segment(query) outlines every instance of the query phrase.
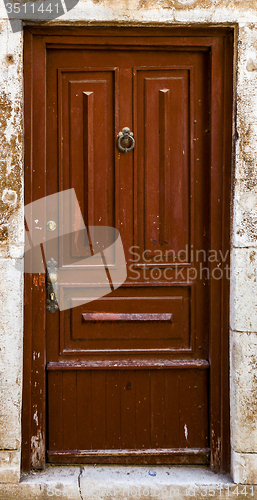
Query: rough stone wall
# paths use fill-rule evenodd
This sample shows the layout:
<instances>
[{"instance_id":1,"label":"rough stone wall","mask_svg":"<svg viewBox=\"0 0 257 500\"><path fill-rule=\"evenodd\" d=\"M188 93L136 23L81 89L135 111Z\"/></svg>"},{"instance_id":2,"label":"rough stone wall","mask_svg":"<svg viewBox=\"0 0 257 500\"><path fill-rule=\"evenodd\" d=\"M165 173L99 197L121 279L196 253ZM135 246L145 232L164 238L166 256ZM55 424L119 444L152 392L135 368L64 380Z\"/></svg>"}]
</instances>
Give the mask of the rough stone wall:
<instances>
[{"instance_id":1,"label":"rough stone wall","mask_svg":"<svg viewBox=\"0 0 257 500\"><path fill-rule=\"evenodd\" d=\"M19 480L21 433L21 394L22 372L22 333L23 299L22 275L23 235L23 135L22 112L23 103L22 32L12 33L9 21L5 19L0 19L0 57L1 63L0 86L0 305L0 451L0 481L14 482ZM2 17L6 17L3 10L1 10Z\"/></svg>"},{"instance_id":2,"label":"rough stone wall","mask_svg":"<svg viewBox=\"0 0 257 500\"><path fill-rule=\"evenodd\" d=\"M238 136L236 147L234 209L234 219L232 243L232 256L231 307L230 321L231 329L231 424L232 446L232 468L234 480L242 482L257 482L257 349L257 267L257 229L256 225L257 219L257 128L256 124L257 110L257 26L253 16L251 22L241 23L239 18L238 51L236 98L236 124Z\"/></svg>"},{"instance_id":3,"label":"rough stone wall","mask_svg":"<svg viewBox=\"0 0 257 500\"><path fill-rule=\"evenodd\" d=\"M50 24L85 24L94 22L123 23L164 23L168 25L181 24L185 25L206 24L211 25L226 24L235 25L238 38L235 47L236 72L235 77L236 152L234 177L235 183L233 212L231 261L232 267L231 294L231 419L232 445L232 475L236 482L257 483L257 269L257 227L257 26L257 0L80 0L76 7ZM22 31L13 33L10 26L3 1L0 0L0 56L1 64L0 87L0 302L0 451L0 482L14 482L19 480L20 469L21 421L22 347L23 326L22 322L23 304L22 274L23 230L23 36ZM39 23L41 18L34 15L30 22ZM16 19L17 27L22 27L22 22Z\"/></svg>"}]
</instances>

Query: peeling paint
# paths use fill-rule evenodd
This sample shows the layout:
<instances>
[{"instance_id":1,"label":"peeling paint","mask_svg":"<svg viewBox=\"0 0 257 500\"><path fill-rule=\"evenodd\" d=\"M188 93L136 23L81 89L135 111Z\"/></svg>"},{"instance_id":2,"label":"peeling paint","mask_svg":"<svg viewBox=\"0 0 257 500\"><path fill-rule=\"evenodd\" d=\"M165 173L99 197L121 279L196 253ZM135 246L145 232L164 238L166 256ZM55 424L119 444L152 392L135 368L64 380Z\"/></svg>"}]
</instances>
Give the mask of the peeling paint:
<instances>
[{"instance_id":1,"label":"peeling paint","mask_svg":"<svg viewBox=\"0 0 257 500\"><path fill-rule=\"evenodd\" d=\"M17 201L17 194L14 190L8 189L4 189L3 193L2 198L3 203L10 205L16 205Z\"/></svg>"},{"instance_id":2,"label":"peeling paint","mask_svg":"<svg viewBox=\"0 0 257 500\"><path fill-rule=\"evenodd\" d=\"M6 60L7 64L14 64L15 60L14 62L14 56L11 54L7 54L6 56Z\"/></svg>"},{"instance_id":3,"label":"peeling paint","mask_svg":"<svg viewBox=\"0 0 257 500\"><path fill-rule=\"evenodd\" d=\"M249 59L247 62L247 66L246 67L247 71L256 71L257 69L257 63L256 59L254 62L253 59Z\"/></svg>"},{"instance_id":4,"label":"peeling paint","mask_svg":"<svg viewBox=\"0 0 257 500\"><path fill-rule=\"evenodd\" d=\"M43 462L44 464L45 450L44 440L40 430L38 430L36 436L32 436L31 441L31 449L32 453L31 458L32 467L38 469L36 468L41 468L42 464Z\"/></svg>"},{"instance_id":5,"label":"peeling paint","mask_svg":"<svg viewBox=\"0 0 257 500\"><path fill-rule=\"evenodd\" d=\"M33 420L35 421L37 427L39 424L38 415L37 410L36 410L33 416Z\"/></svg>"},{"instance_id":6,"label":"peeling paint","mask_svg":"<svg viewBox=\"0 0 257 500\"><path fill-rule=\"evenodd\" d=\"M17 110L21 110L21 103L13 103L10 95L0 91L0 148L1 152L0 165L0 255L1 253L1 244L9 245L15 243L17 236L15 233L16 224L15 219L17 211L20 207L22 191L22 152L21 119ZM16 133L13 132L16 128Z\"/></svg>"}]
</instances>

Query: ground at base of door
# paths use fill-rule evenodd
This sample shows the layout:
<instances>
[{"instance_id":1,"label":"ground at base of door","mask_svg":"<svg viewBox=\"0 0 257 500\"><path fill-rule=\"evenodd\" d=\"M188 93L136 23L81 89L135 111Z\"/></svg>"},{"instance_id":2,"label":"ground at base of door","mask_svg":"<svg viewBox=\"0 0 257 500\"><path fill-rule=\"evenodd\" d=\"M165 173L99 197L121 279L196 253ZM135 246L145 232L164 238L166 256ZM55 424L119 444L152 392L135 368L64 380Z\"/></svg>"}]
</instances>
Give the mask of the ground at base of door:
<instances>
[{"instance_id":1,"label":"ground at base of door","mask_svg":"<svg viewBox=\"0 0 257 500\"><path fill-rule=\"evenodd\" d=\"M127 466L105 465L88 465L86 466L49 466L42 472L38 471L23 475L19 484L0 484L0 500L45 500L50 498L64 500L168 500L176 499L183 500L193 498L198 500L211 498L216 500L235 499L257 499L257 486L247 485L235 485L229 475L215 474L205 467L167 466Z\"/></svg>"}]
</instances>

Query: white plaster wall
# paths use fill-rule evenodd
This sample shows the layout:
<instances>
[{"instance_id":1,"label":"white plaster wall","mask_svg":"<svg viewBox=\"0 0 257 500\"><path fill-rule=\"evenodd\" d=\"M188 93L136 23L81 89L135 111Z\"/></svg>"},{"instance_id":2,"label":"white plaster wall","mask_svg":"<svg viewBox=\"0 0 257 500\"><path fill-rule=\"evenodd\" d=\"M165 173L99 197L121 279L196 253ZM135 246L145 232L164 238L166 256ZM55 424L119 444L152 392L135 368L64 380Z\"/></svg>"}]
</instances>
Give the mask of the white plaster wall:
<instances>
[{"instance_id":1,"label":"white plaster wall","mask_svg":"<svg viewBox=\"0 0 257 500\"><path fill-rule=\"evenodd\" d=\"M22 72L22 32L12 33L9 21L5 19L0 19L0 57L1 65L0 88L0 232L0 451L0 482L15 482L19 480L21 436L21 395L22 373L22 343L23 287L22 262L23 248L23 174L22 112L23 100L22 89L23 85Z\"/></svg>"},{"instance_id":2,"label":"white plaster wall","mask_svg":"<svg viewBox=\"0 0 257 500\"><path fill-rule=\"evenodd\" d=\"M238 53L236 83L236 129L238 136L236 143L234 209L234 223L232 228L231 329L231 418L232 440L232 474L235 480L244 483L257 483L257 273L256 269L257 257L257 160L257 0L80 0L75 8L50 24L72 23L83 24L95 22L149 23L182 24L233 24L238 27L238 43L235 48ZM1 64L0 85L0 294L1 301L0 321L0 451L0 482L18 481L21 438L21 421L22 345L23 326L22 322L23 300L22 279L23 207L23 142L22 129L23 83L23 32L12 32L3 1L0 0L0 60ZM36 23L42 20L34 15L30 22ZM22 22L16 20L16 27L22 26Z\"/></svg>"}]
</instances>

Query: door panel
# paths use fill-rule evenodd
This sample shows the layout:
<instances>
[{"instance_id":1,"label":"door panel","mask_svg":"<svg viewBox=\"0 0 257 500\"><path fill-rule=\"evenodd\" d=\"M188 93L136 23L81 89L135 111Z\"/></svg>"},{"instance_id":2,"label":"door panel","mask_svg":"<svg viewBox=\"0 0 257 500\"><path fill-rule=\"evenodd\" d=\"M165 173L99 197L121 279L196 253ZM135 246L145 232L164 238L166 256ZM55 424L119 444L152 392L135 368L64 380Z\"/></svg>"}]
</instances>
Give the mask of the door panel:
<instances>
[{"instance_id":1,"label":"door panel","mask_svg":"<svg viewBox=\"0 0 257 500\"><path fill-rule=\"evenodd\" d=\"M102 69L102 54L100 50L50 51L47 59L48 111L57 117L52 126L59 129L59 140L55 144L59 166L59 182L53 189L75 189L86 225L115 226L119 229L128 258L128 276L125 285L105 297L85 304L82 297L95 296L95 290L89 282L78 286L61 285L62 294L72 307L61 312L59 325L53 329L53 318L47 315L47 329L56 339L55 346L47 342L49 435L48 456L51 461L59 460L63 453L68 457L89 456L95 450L101 457L102 450L119 450L123 454L140 454L140 450L167 450L178 448L176 454L191 461L190 453L194 450L200 464L208 459L209 449L208 426L208 360L206 355L208 344L208 284L195 275L191 278L187 272L188 266L199 266L194 260L194 244L200 249L208 249L208 211L206 194L209 181L206 164L209 160L209 138L204 132L208 127L209 79L208 53L203 52L135 51L127 52L110 50L104 54L106 67ZM88 255L82 232L69 238L69 244L49 246L47 253L52 252L64 271L81 272L81 264L77 260ZM135 131L136 148L128 154L119 153L116 145L117 133L125 125ZM52 404L52 398L55 393L55 370L62 373L60 409L56 414L56 403ZM55 448L54 420L62 417L62 448ZM89 391L83 415L78 403L84 390ZM170 425L171 402L176 417L172 419L174 426L167 440L166 435ZM82 437L85 424L91 427L91 442ZM148 422L138 441L137 432L140 422ZM115 357L123 366L114 373ZM147 361L147 379L142 367ZM91 414L90 424L87 415L83 426L84 414ZM172 364L165 370L162 365L167 362ZM121 187L126 178L128 182L127 188ZM196 225L195 212L199 216Z\"/></svg>"},{"instance_id":2,"label":"door panel","mask_svg":"<svg viewBox=\"0 0 257 500\"><path fill-rule=\"evenodd\" d=\"M80 205L80 209L86 226L93 226L98 225L115 227L114 205L110 203L109 199L114 199L114 188L115 184L114 171L114 150L108 138L115 136L115 77L117 80L117 72L113 69L95 69L89 68L88 72L84 69L58 69L58 76L57 80L59 104L58 111L59 150L59 176L63 190L74 188ZM67 266L74 266L79 259L91 256L89 247L86 243L83 231L73 233L60 241L60 245L58 258L59 267L64 267L67 275ZM76 221L76 212L70 213L71 225ZM100 264L95 260L95 265Z\"/></svg>"},{"instance_id":3,"label":"door panel","mask_svg":"<svg viewBox=\"0 0 257 500\"><path fill-rule=\"evenodd\" d=\"M147 261L151 260L156 255L158 250L165 251L166 263L176 263L177 252L186 250L186 244L190 249L190 144L188 139L190 123L190 97L189 92L190 74L189 70L176 68L172 69L160 68L153 70L149 68L135 68L134 72L135 98L136 102L135 119L138 141L137 155L138 183L143 189L139 191L137 200L138 242L140 252L147 251Z\"/></svg>"},{"instance_id":4,"label":"door panel","mask_svg":"<svg viewBox=\"0 0 257 500\"><path fill-rule=\"evenodd\" d=\"M61 177L64 189L74 188L78 199L81 203L80 207L84 218L85 225L94 226L94 225L113 226L115 221L113 210L114 206L108 200L114 200L114 158L113 137L115 137L115 82L118 77L118 71L113 68L105 69L100 67L96 69L90 68L85 72L85 68L77 68L58 69L58 85L60 105L58 115L58 127L60 131L59 144L60 155L59 160L59 173ZM75 257L81 258L81 252L75 253Z\"/></svg>"},{"instance_id":5,"label":"door panel","mask_svg":"<svg viewBox=\"0 0 257 500\"><path fill-rule=\"evenodd\" d=\"M134 289L130 288L122 288L112 293L111 295L86 304L76 306L76 302L81 303L82 293L78 299L72 298L72 309L61 312L61 327L60 336L63 354L98 352L99 354L107 352L141 353L162 352L166 349L174 350L178 352L191 351L191 343L190 312L191 296L189 287L172 287L172 290L165 287L153 288L139 287Z\"/></svg>"},{"instance_id":6,"label":"door panel","mask_svg":"<svg viewBox=\"0 0 257 500\"><path fill-rule=\"evenodd\" d=\"M187 447L189 453L193 448L201 454L206 453L208 448L208 417L207 370L185 370L181 369L163 370L139 370L86 370L59 371L51 370L48 375L49 393L54 409L50 402L49 409L49 456L58 458L59 451L69 453L71 459L75 450L88 450L89 457L91 452L113 450L119 455L119 450L147 450L180 449L185 455ZM63 422L61 429L61 438L56 431L56 421ZM61 385L55 381L61 377Z\"/></svg>"},{"instance_id":7,"label":"door panel","mask_svg":"<svg viewBox=\"0 0 257 500\"><path fill-rule=\"evenodd\" d=\"M30 28L26 36L28 53L33 52L33 102L27 97L27 109L33 108L33 121L28 113L29 132L35 151L30 156L30 145L26 146L31 175L27 174L27 199L34 200L73 188L79 201L68 209L65 203L48 202L43 219L56 221L56 237L46 242L44 258L57 260L60 298L66 306L53 314L46 312L44 279L32 278L32 286L26 284L27 304L33 304L32 312L26 313L27 330L33 339L26 349L34 349L25 377L31 377L31 428L25 432L33 437L25 442L33 467L43 467L44 454L37 453L26 443L40 443L48 461L54 463L210 463L216 469L222 469L223 451L220 447L228 435L225 412L227 405L227 285L224 278L219 281L209 273L217 264L208 261L208 251L215 249L225 253L229 243L225 230L229 221L227 176L229 161L231 112L229 108L232 79L226 68L232 60L232 38L228 30L201 32L200 36L188 36L165 29L78 29L69 34L69 30L53 29ZM108 252L108 270L103 272L103 253L93 260L97 231L92 237L90 227L116 227L121 236L127 263L127 280L117 289L116 278L120 263L117 247ZM134 132L135 148L128 153L119 152L116 138L124 126ZM47 422L41 434L32 418L38 407L38 423ZM75 229L81 213L89 232ZM38 162L40 185L33 173L37 158L45 158L45 162ZM40 98L39 73L46 88ZM66 235L62 229L67 223L71 233ZM44 408L44 390L46 390L46 412ZM225 261L217 266L223 270ZM36 367L37 379L31 365ZM106 247L113 241L106 239Z\"/></svg>"}]
</instances>

